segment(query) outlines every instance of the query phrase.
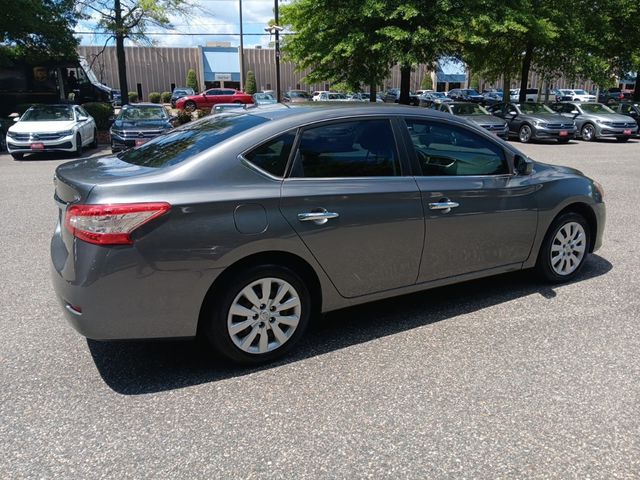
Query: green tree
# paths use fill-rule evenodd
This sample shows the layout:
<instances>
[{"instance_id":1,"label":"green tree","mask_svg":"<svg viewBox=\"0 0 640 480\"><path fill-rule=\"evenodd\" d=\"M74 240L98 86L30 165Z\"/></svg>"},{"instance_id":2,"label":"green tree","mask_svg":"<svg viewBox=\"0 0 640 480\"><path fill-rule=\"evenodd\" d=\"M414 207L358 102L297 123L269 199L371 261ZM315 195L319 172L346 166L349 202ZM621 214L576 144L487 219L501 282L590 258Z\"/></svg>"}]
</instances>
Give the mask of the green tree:
<instances>
[{"instance_id":1,"label":"green tree","mask_svg":"<svg viewBox=\"0 0 640 480\"><path fill-rule=\"evenodd\" d=\"M196 73L194 69L189 69L187 73L186 82L186 87L192 89L196 92L199 92L197 77Z\"/></svg>"},{"instance_id":2,"label":"green tree","mask_svg":"<svg viewBox=\"0 0 640 480\"><path fill-rule=\"evenodd\" d=\"M68 59L73 59L77 58L76 48L78 43L73 34L73 28L78 20L74 7L74 0L11 0L2 10L0 17L0 64L14 57L19 57L34 61Z\"/></svg>"},{"instance_id":3,"label":"green tree","mask_svg":"<svg viewBox=\"0 0 640 480\"><path fill-rule=\"evenodd\" d=\"M287 57L297 63L299 70L310 69L306 79L308 83L327 81L334 83L343 82L355 90L367 83L371 88L371 101L375 101L375 86L383 82L393 64L399 63L401 67L401 103L409 103L410 72L413 66L419 63L434 63L440 55L450 50L450 33L451 20L462 7L461 0L438 0L434 2L421 2L417 0L297 0L281 8L281 21L297 34L284 39L283 50Z\"/></svg>"},{"instance_id":4,"label":"green tree","mask_svg":"<svg viewBox=\"0 0 640 480\"><path fill-rule=\"evenodd\" d=\"M256 93L257 91L256 79L255 75L253 71L248 71L247 73L245 85L245 92L252 95Z\"/></svg>"},{"instance_id":5,"label":"green tree","mask_svg":"<svg viewBox=\"0 0 640 480\"><path fill-rule=\"evenodd\" d=\"M424 90L429 90L433 89L433 82L432 77L430 72L426 72L421 82L421 88Z\"/></svg>"},{"instance_id":6,"label":"green tree","mask_svg":"<svg viewBox=\"0 0 640 480\"><path fill-rule=\"evenodd\" d=\"M171 28L172 24L169 19L169 15L183 15L189 11L190 5L187 0L76 0L81 12L97 19L98 27L112 34L107 40L115 39L120 92L128 92L126 73L126 62L124 44L126 38L137 43L151 44L155 43L147 34L149 27ZM123 95L122 100L123 104L127 103L127 97Z\"/></svg>"}]
</instances>

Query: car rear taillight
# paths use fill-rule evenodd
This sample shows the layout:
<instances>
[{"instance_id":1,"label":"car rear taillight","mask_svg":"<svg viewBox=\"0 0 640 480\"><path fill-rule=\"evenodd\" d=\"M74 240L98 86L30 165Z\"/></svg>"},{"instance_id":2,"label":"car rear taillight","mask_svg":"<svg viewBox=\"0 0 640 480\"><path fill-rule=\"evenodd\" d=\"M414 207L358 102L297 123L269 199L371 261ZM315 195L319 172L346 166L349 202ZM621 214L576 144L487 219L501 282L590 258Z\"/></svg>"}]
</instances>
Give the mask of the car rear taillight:
<instances>
[{"instance_id":1,"label":"car rear taillight","mask_svg":"<svg viewBox=\"0 0 640 480\"><path fill-rule=\"evenodd\" d=\"M113 204L101 205L72 205L66 210L65 224L66 228L74 237L90 243L101 245L125 245L134 243L130 236L133 231L150 221L166 213L171 208L170 204L163 202L155 202L153 203Z\"/></svg>"}]
</instances>

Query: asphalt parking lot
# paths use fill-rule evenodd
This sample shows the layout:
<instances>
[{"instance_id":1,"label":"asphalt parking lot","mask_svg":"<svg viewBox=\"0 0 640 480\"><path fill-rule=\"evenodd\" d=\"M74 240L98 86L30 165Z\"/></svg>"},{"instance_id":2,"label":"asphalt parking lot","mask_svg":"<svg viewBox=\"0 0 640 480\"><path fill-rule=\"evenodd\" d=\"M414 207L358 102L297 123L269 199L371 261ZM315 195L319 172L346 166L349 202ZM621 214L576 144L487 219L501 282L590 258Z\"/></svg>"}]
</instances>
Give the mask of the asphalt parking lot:
<instances>
[{"instance_id":1,"label":"asphalt parking lot","mask_svg":"<svg viewBox=\"0 0 640 480\"><path fill-rule=\"evenodd\" d=\"M56 212L52 199L52 174L62 157L17 160L0 153L0 279L0 478L281 478L285 479L356 478L436 479L443 478L587 478L616 479L640 477L640 276L640 140L620 144L613 142L521 145L522 150L536 159L578 168L605 185L608 221L603 248L589 259L578 281L551 289L525 272L480 280L332 313L315 325L294 355L272 366L250 371L213 361L197 342L103 343L88 341L67 326L49 283L48 246Z\"/></svg>"}]
</instances>

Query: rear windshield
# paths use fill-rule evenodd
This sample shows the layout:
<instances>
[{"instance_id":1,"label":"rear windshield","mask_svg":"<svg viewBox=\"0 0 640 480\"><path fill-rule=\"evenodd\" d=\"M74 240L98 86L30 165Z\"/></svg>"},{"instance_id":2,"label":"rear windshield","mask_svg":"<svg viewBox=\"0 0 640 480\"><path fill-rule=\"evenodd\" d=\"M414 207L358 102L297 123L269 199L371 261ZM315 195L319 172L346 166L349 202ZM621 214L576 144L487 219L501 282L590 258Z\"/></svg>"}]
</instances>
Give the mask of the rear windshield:
<instances>
[{"instance_id":1,"label":"rear windshield","mask_svg":"<svg viewBox=\"0 0 640 480\"><path fill-rule=\"evenodd\" d=\"M254 115L242 114L223 114L204 118L162 135L139 147L122 152L117 156L122 160L128 163L145 167L162 168L178 164L234 136L260 124L265 123L268 119Z\"/></svg>"}]
</instances>

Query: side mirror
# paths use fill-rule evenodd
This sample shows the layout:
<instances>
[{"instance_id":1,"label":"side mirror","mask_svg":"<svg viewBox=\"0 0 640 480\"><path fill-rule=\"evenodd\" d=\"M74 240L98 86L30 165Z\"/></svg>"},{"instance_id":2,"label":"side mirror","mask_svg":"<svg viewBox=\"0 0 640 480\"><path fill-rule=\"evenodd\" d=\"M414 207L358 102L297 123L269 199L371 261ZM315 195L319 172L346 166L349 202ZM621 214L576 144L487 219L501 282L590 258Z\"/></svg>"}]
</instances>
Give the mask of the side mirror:
<instances>
[{"instance_id":1,"label":"side mirror","mask_svg":"<svg viewBox=\"0 0 640 480\"><path fill-rule=\"evenodd\" d=\"M580 112L577 110L572 110L570 113L577 116L577 114L578 116Z\"/></svg>"},{"instance_id":2,"label":"side mirror","mask_svg":"<svg viewBox=\"0 0 640 480\"><path fill-rule=\"evenodd\" d=\"M21 119L19 118L21 117L17 116L13 118L13 121L14 123L19 121Z\"/></svg>"},{"instance_id":3,"label":"side mirror","mask_svg":"<svg viewBox=\"0 0 640 480\"><path fill-rule=\"evenodd\" d=\"M628 113L629 116L634 117L638 117L638 113L636 111L632 110Z\"/></svg>"},{"instance_id":4,"label":"side mirror","mask_svg":"<svg viewBox=\"0 0 640 480\"><path fill-rule=\"evenodd\" d=\"M201 95L204 97L206 97L206 93L204 91Z\"/></svg>"},{"instance_id":5,"label":"side mirror","mask_svg":"<svg viewBox=\"0 0 640 480\"><path fill-rule=\"evenodd\" d=\"M514 117L518 115L517 111L510 111L509 114L510 115Z\"/></svg>"},{"instance_id":6,"label":"side mirror","mask_svg":"<svg viewBox=\"0 0 640 480\"><path fill-rule=\"evenodd\" d=\"M530 175L533 171L533 163L529 160L521 155L515 155L514 160L514 164L516 172L520 175Z\"/></svg>"},{"instance_id":7,"label":"side mirror","mask_svg":"<svg viewBox=\"0 0 640 480\"><path fill-rule=\"evenodd\" d=\"M85 116L79 116L78 119L78 121L83 122L88 120L89 118Z\"/></svg>"}]
</instances>

